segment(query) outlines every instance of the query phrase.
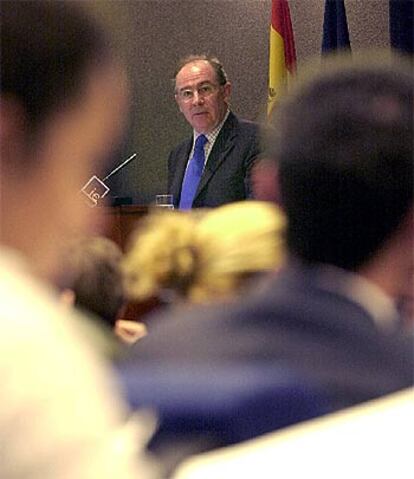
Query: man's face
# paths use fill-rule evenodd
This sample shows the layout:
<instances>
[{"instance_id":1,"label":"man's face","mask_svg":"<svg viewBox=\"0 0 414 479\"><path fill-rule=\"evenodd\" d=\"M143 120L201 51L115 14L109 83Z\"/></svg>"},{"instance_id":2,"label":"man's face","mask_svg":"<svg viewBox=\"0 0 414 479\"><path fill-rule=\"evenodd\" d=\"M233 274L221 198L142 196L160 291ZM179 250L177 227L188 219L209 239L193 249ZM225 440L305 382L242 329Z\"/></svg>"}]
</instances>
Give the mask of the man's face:
<instances>
[{"instance_id":1,"label":"man's face","mask_svg":"<svg viewBox=\"0 0 414 479\"><path fill-rule=\"evenodd\" d=\"M219 85L213 68L207 61L201 60L186 64L177 74L176 79L175 97L180 110L183 114L190 125L199 133L210 133L223 119L227 110L231 89L230 82L223 85Z\"/></svg>"}]
</instances>

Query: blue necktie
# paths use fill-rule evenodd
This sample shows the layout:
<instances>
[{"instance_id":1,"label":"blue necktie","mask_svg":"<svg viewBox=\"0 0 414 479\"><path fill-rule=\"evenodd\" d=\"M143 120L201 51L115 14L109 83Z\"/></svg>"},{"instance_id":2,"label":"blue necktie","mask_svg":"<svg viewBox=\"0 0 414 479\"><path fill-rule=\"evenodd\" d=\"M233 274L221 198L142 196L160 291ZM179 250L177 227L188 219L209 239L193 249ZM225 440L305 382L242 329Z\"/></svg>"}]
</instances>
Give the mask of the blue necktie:
<instances>
[{"instance_id":1,"label":"blue necktie","mask_svg":"<svg viewBox=\"0 0 414 479\"><path fill-rule=\"evenodd\" d=\"M199 135L195 141L194 152L192 157L188 165L183 182L179 206L179 209L190 209L192 205L201 177L203 171L205 160L205 156L204 147L207 141L206 135Z\"/></svg>"}]
</instances>

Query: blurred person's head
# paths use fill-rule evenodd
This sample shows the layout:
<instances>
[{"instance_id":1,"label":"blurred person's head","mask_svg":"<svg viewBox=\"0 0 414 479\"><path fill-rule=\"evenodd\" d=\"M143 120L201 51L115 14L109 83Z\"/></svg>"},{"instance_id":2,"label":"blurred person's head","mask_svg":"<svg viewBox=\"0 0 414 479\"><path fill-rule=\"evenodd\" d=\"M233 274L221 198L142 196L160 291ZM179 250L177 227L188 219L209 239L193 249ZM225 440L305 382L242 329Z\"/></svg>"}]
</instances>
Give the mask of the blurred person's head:
<instances>
[{"instance_id":1,"label":"blurred person's head","mask_svg":"<svg viewBox=\"0 0 414 479\"><path fill-rule=\"evenodd\" d=\"M63 2L1 1L1 66L1 132L1 217L0 242L23 253L41 274L49 274L55 266L62 241L74 233L80 234L86 229L90 218L89 210L79 198L78 192L92 173L98 172L100 160L108 155L121 130L126 104L126 83L122 70L113 57L106 37L85 14L77 2Z\"/></svg>"},{"instance_id":2,"label":"blurred person's head","mask_svg":"<svg viewBox=\"0 0 414 479\"><path fill-rule=\"evenodd\" d=\"M194 302L207 302L230 298L242 292L256 274L275 270L282 264L283 256L284 216L273 204L262 202L250 201L228 204L209 211L179 212L178 211L155 213L144 220L136 232L125 260L126 282L130 296L138 300L142 300L152 296L164 296L170 292L172 299Z\"/></svg>"},{"instance_id":3,"label":"blurred person's head","mask_svg":"<svg viewBox=\"0 0 414 479\"><path fill-rule=\"evenodd\" d=\"M73 241L64 253L63 260L64 266L63 271L67 277L66 285L73 293L73 302L75 306L95 314L113 328L119 313L126 300L122 269L121 270L122 250L112 241L103 237L85 237Z\"/></svg>"},{"instance_id":4,"label":"blurred person's head","mask_svg":"<svg viewBox=\"0 0 414 479\"><path fill-rule=\"evenodd\" d=\"M277 163L282 204L288 218L287 245L291 254L306 262L330 264L347 270L377 274L386 260L390 268L409 269L412 257L413 157L413 74L397 61L384 58L382 62L344 63L326 70L320 66L318 74L306 82L279 107L276 114L275 149L273 153Z\"/></svg>"},{"instance_id":5,"label":"blurred person's head","mask_svg":"<svg viewBox=\"0 0 414 479\"><path fill-rule=\"evenodd\" d=\"M64 303L77 307L82 311L102 320L120 339L127 343L132 343L146 334L146 328L142 323L122 318L122 314L127 306L127 299L122 262L123 254L119 246L110 239L99 236L87 236L73 240L63 252L61 264L61 298Z\"/></svg>"}]
</instances>

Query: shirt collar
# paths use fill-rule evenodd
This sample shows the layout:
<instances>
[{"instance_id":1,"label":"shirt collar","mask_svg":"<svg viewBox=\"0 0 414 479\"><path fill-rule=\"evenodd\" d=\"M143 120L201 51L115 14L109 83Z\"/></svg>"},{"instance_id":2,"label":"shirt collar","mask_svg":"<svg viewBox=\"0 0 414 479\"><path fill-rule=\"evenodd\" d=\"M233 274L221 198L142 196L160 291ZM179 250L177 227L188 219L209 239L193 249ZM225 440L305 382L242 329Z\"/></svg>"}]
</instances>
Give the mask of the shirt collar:
<instances>
[{"instance_id":1,"label":"shirt collar","mask_svg":"<svg viewBox=\"0 0 414 479\"><path fill-rule=\"evenodd\" d=\"M227 109L223 119L213 130L208 133L204 134L206 137L208 141L208 143L214 143L214 142L227 119L230 113L230 109ZM193 130L193 135L194 141L193 146L199 135L200 137L201 133L199 133L195 130Z\"/></svg>"},{"instance_id":2,"label":"shirt collar","mask_svg":"<svg viewBox=\"0 0 414 479\"><path fill-rule=\"evenodd\" d=\"M347 271L331 265L322 265L316 267L317 271L317 281L319 286L323 289L341 294L362 307L371 316L378 327L388 329L394 327L399 315L393 300L380 288L375 284L359 274Z\"/></svg>"}]
</instances>

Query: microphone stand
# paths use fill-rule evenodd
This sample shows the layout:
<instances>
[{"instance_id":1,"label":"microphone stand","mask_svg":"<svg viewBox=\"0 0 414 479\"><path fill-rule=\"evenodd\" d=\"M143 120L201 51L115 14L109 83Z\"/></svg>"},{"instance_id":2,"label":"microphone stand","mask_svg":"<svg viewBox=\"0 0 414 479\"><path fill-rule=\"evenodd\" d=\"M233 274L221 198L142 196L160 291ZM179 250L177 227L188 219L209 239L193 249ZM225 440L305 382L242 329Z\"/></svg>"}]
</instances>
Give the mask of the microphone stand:
<instances>
[{"instance_id":1,"label":"microphone stand","mask_svg":"<svg viewBox=\"0 0 414 479\"><path fill-rule=\"evenodd\" d=\"M105 183L106 180L123 168L130 162L138 156L135 152L123 162L112 170L106 177L102 180L95 175L93 175L83 187L80 192L84 195L84 198L89 207L93 207L97 206L99 200L106 196L110 190L110 189Z\"/></svg>"}]
</instances>

